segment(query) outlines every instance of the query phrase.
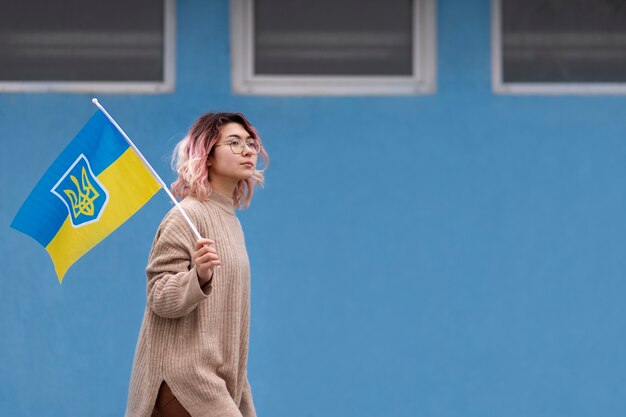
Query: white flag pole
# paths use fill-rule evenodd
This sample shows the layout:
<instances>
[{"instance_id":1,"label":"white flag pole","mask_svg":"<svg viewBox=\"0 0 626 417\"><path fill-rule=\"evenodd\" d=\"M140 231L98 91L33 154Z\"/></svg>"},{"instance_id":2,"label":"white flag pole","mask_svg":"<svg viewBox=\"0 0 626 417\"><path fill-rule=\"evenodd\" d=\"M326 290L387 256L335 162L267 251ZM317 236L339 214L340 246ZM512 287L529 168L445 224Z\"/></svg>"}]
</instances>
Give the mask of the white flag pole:
<instances>
[{"instance_id":1,"label":"white flag pole","mask_svg":"<svg viewBox=\"0 0 626 417\"><path fill-rule=\"evenodd\" d=\"M202 238L196 227L170 191L168 187L156 172L134 144L117 123L109 114L98 101L95 97L92 101L103 113L119 131L130 146L137 154L144 164L169 196L181 213L198 239Z\"/></svg>"}]
</instances>

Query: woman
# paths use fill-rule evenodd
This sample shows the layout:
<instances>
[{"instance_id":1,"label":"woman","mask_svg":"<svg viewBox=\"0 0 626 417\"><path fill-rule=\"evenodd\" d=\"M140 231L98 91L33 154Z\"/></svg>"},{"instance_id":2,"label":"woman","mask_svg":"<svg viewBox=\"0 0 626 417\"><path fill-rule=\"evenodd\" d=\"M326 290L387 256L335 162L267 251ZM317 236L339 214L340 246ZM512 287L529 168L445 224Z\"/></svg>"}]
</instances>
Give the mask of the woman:
<instances>
[{"instance_id":1,"label":"woman","mask_svg":"<svg viewBox=\"0 0 626 417\"><path fill-rule=\"evenodd\" d=\"M248 206L256 185L263 183L263 173L257 169L257 160L260 155L268 165L269 159L253 126L240 113L208 113L199 118L186 136L177 146L173 155L179 177L172 185L173 194L182 199L181 205L203 238L198 240L177 207L170 210L161 223L154 240L147 268L147 304L137 346L129 390L126 417L171 416L217 417L256 416L246 370L247 365L249 326L250 282L249 264L242 230L234 209Z\"/></svg>"}]
</instances>

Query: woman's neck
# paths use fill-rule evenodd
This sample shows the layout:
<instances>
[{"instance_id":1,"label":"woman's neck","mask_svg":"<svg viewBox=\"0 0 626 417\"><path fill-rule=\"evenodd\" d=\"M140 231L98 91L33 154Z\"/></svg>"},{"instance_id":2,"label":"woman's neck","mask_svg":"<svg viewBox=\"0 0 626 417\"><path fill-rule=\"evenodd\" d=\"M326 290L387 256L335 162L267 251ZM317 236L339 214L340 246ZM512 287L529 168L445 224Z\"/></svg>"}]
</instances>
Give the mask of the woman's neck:
<instances>
[{"instance_id":1,"label":"woman's neck","mask_svg":"<svg viewBox=\"0 0 626 417\"><path fill-rule=\"evenodd\" d=\"M234 192L237 184L237 182L227 181L221 181L214 178L210 182L212 189L216 192L225 196L232 198Z\"/></svg>"}]
</instances>

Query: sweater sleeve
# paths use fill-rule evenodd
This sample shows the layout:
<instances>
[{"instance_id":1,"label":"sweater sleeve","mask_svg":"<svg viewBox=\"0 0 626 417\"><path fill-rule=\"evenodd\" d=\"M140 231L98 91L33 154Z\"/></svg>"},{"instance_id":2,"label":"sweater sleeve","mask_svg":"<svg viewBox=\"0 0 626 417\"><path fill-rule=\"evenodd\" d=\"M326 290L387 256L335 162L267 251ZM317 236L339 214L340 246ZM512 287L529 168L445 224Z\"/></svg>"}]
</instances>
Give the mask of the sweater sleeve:
<instances>
[{"instance_id":1,"label":"sweater sleeve","mask_svg":"<svg viewBox=\"0 0 626 417\"><path fill-rule=\"evenodd\" d=\"M239 409L243 417L256 417L256 411L254 406L253 401L250 385L246 375L244 387L240 404Z\"/></svg>"},{"instance_id":2,"label":"sweater sleeve","mask_svg":"<svg viewBox=\"0 0 626 417\"><path fill-rule=\"evenodd\" d=\"M146 271L148 281L147 286L147 303L154 313L164 318L178 318L186 315L195 309L198 303L206 299L212 291L211 281L201 287L198 278L195 267L192 267L192 252L194 245L194 237L178 211L171 211L162 222L155 238Z\"/></svg>"}]
</instances>

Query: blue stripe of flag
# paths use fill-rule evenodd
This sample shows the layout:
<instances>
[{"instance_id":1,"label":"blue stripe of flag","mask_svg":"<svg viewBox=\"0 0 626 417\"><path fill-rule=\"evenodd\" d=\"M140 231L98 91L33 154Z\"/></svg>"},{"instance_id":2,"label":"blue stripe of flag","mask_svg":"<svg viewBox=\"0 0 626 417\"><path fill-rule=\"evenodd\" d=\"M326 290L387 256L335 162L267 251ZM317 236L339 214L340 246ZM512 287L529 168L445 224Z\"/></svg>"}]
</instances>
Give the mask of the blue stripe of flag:
<instances>
[{"instance_id":1,"label":"blue stripe of flag","mask_svg":"<svg viewBox=\"0 0 626 417\"><path fill-rule=\"evenodd\" d=\"M96 177L120 157L125 152L129 146L120 133L102 112L97 111L52 164L37 184L18 212L12 223L11 227L32 237L45 247L56 234L69 214L66 207L61 200L50 191L67 170L82 153L86 156Z\"/></svg>"}]
</instances>

